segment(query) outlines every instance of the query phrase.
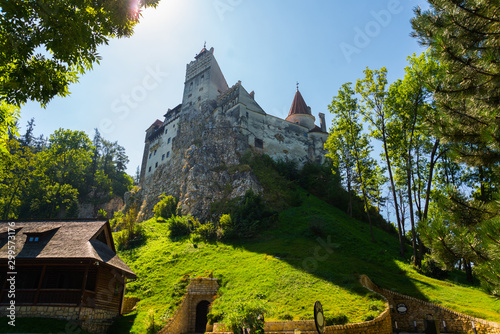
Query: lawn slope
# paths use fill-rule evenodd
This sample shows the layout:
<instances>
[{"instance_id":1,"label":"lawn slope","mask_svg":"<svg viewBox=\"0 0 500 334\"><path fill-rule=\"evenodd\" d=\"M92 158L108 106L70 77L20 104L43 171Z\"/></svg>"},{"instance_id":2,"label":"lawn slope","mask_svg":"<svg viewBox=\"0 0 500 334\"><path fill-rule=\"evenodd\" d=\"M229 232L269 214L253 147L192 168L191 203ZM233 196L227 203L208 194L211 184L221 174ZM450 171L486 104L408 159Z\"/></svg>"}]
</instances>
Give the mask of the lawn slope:
<instances>
[{"instance_id":1,"label":"lawn slope","mask_svg":"<svg viewBox=\"0 0 500 334\"><path fill-rule=\"evenodd\" d=\"M329 320L336 323L365 321L373 318L383 310L384 302L361 286L358 280L359 274L366 274L376 283L386 288L439 304L450 309L494 321L500 321L500 302L484 293L478 288L464 285L462 275L451 275L448 281L436 280L417 273L409 264L408 259L399 258L397 237L374 227L376 243L370 242L369 228L365 223L349 218L346 214L318 199L301 193L303 197L302 205L282 211L279 216L279 221L254 239L230 243L205 243L195 236L173 241L169 239L166 224L152 219L144 223L146 242L134 249L119 252L120 257L138 274L137 280L128 284L127 295L141 298L136 313L126 319L132 333L143 333L154 324L158 330L173 313L183 294L189 277L215 275L222 286L212 311L214 320L222 321L234 308L235 304L247 301L257 301L267 309L266 320L312 319L312 309L315 301L320 299Z\"/></svg>"}]
</instances>

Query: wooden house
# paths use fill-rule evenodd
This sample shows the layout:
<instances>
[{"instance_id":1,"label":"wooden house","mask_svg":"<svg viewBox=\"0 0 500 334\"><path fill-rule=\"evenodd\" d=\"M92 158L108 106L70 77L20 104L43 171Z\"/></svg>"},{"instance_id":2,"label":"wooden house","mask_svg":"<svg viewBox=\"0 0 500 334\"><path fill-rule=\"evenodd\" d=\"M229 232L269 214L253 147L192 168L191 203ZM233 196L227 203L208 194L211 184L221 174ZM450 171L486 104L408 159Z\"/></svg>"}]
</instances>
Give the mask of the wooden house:
<instances>
[{"instance_id":1,"label":"wooden house","mask_svg":"<svg viewBox=\"0 0 500 334\"><path fill-rule=\"evenodd\" d=\"M117 256L109 223L104 220L84 220L50 221L0 222L0 283L2 287L0 293L0 315L9 316L8 307L15 303L15 317L44 317L64 319L78 322L84 330L97 333L105 332L116 316L120 314L126 281L137 277L130 268Z\"/></svg>"}]
</instances>

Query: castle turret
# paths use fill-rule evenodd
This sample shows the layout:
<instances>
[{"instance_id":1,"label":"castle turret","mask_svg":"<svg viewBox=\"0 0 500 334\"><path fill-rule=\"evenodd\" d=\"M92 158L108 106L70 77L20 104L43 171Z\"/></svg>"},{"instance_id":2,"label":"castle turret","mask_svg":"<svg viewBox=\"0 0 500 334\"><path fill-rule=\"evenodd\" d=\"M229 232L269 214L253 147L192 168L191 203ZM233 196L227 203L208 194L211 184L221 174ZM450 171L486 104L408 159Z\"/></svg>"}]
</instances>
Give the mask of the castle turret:
<instances>
[{"instance_id":1,"label":"castle turret","mask_svg":"<svg viewBox=\"0 0 500 334\"><path fill-rule=\"evenodd\" d=\"M186 71L185 85L182 105L184 107L188 107L207 100L216 100L217 96L229 88L226 81L214 56L214 49L213 47L208 50L204 47L195 57L195 60L187 64Z\"/></svg>"},{"instance_id":2,"label":"castle turret","mask_svg":"<svg viewBox=\"0 0 500 334\"><path fill-rule=\"evenodd\" d=\"M311 109L306 104L297 86L297 90L293 101L288 115L285 121L287 121L301 125L311 130L315 127L315 117L311 113Z\"/></svg>"}]
</instances>

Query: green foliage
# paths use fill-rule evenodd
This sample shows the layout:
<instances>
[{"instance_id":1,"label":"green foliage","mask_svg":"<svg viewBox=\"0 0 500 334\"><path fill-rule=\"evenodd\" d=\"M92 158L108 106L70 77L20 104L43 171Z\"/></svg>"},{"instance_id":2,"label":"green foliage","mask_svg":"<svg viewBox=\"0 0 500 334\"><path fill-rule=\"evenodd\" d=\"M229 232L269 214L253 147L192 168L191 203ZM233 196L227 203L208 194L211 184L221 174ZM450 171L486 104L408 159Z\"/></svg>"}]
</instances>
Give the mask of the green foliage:
<instances>
[{"instance_id":1,"label":"green foliage","mask_svg":"<svg viewBox=\"0 0 500 334\"><path fill-rule=\"evenodd\" d=\"M114 239L117 250L125 250L134 248L140 246L145 240L143 226L142 224L137 222L137 209L133 208L130 208L126 215L122 212L116 213L114 218L109 222L112 228L119 231L115 235Z\"/></svg>"},{"instance_id":2,"label":"green foliage","mask_svg":"<svg viewBox=\"0 0 500 334\"><path fill-rule=\"evenodd\" d=\"M223 239L223 230L217 228L217 225L209 221L202 224L196 229L196 233L200 236L202 240L210 242L210 241L214 241L218 239L220 240Z\"/></svg>"},{"instance_id":3,"label":"green foliage","mask_svg":"<svg viewBox=\"0 0 500 334\"><path fill-rule=\"evenodd\" d=\"M194 224L195 226L196 220L191 216L172 216L166 220L166 225L167 223L170 238L173 239L186 236L189 236L194 229Z\"/></svg>"},{"instance_id":4,"label":"green foliage","mask_svg":"<svg viewBox=\"0 0 500 334\"><path fill-rule=\"evenodd\" d=\"M248 328L253 333L264 333L263 329L264 325L264 316L267 312L265 302L258 298L242 299L235 303L231 311L225 317L225 325L234 333L243 334L243 328Z\"/></svg>"},{"instance_id":5,"label":"green foliage","mask_svg":"<svg viewBox=\"0 0 500 334\"><path fill-rule=\"evenodd\" d=\"M157 6L158 0L142 1L134 7L130 7L128 3L116 3L70 0L72 1L44 1L35 6L24 2L15 4L10 1L0 1L0 40L4 50L0 57L0 81L2 85L0 100L17 105L23 104L30 100L35 100L45 106L55 95L64 96L69 94L68 85L77 81L78 75L92 68L94 63L99 63L100 58L96 49L101 45L107 44L109 39L115 37L129 37L133 32L133 27L138 21L141 7ZM39 49L46 50L50 58L38 52Z\"/></svg>"},{"instance_id":6,"label":"green foliage","mask_svg":"<svg viewBox=\"0 0 500 334\"><path fill-rule=\"evenodd\" d=\"M131 178L123 171L128 160L122 147L115 143L106 142L98 133L93 143L84 132L60 129L55 131L47 141L42 137L36 140L32 134L34 122L30 120L26 134L22 138L13 137L7 143L8 154L0 164L0 173L3 177L0 182L0 204L1 218L6 219L54 218L59 217L74 218L78 217L78 203L89 203L95 205L103 204L118 195L122 196L132 185Z\"/></svg>"},{"instance_id":7,"label":"green foliage","mask_svg":"<svg viewBox=\"0 0 500 334\"><path fill-rule=\"evenodd\" d=\"M218 294L211 308L210 321L225 323L225 316L234 311L234 305L243 300L259 299L266 302L266 321L312 319L313 300L320 300L327 315L345 315L350 322L359 322L368 315L376 318L385 307L386 303L358 283L358 274L366 274L378 285L428 301L438 300L442 306L493 321L499 321L500 301L494 299L476 287L472 287L460 277L455 282L456 272L450 273L450 281L441 281L419 274L412 265L400 259L398 255L399 246L396 237L374 226L377 244L370 243L367 224L351 218L343 212L311 195L300 207L292 207L279 213L279 221L251 239L246 239L212 242L197 241L195 246L190 238L169 239L168 224L157 222L155 218L143 223L146 243L130 250L119 251L119 255L138 276L137 280L128 283L126 294L140 298L131 333L144 333L148 309L155 309L155 317L159 323L164 324L163 320L172 316L185 290L179 286L187 273L194 278L212 270L220 283ZM329 245L330 253L324 249L319 249L317 254L323 259L317 261L317 268L303 265L306 259L315 259L315 250L319 245L318 236L310 236L309 227L311 221L324 221L322 240ZM222 221L229 221L228 215Z\"/></svg>"},{"instance_id":8,"label":"green foliage","mask_svg":"<svg viewBox=\"0 0 500 334\"><path fill-rule=\"evenodd\" d=\"M254 236L260 232L264 227L272 222L275 212L268 209L262 197L250 190L249 190L236 206L233 207L230 213L231 223L227 228L223 229L225 238L249 238Z\"/></svg>"},{"instance_id":9,"label":"green foliage","mask_svg":"<svg viewBox=\"0 0 500 334\"><path fill-rule=\"evenodd\" d=\"M325 326L342 325L346 324L349 322L349 318L344 314L325 314Z\"/></svg>"},{"instance_id":10,"label":"green foliage","mask_svg":"<svg viewBox=\"0 0 500 334\"><path fill-rule=\"evenodd\" d=\"M500 44L498 15L499 5L496 1L469 0L471 1L429 0L430 6L428 10L415 9L416 16L412 19L413 35L423 45L429 48L433 57L446 69L446 73L438 83L429 79L429 84L435 92L434 97L439 106L439 111L432 120L436 134L452 145L460 160L474 166L489 166L500 161L498 129L498 118L500 114Z\"/></svg>"},{"instance_id":11,"label":"green foliage","mask_svg":"<svg viewBox=\"0 0 500 334\"><path fill-rule=\"evenodd\" d=\"M480 277L484 286L494 295L500 295L500 267L498 263L499 246L497 237L499 230L496 197L500 176L498 167L500 163L498 120L500 113L500 53L497 15L499 8L498 2L480 1L476 0L461 2L446 0L431 0L429 10L414 9L416 16L412 19L413 35L425 46L444 69L445 73L438 82L428 77L427 84L434 92L434 96L438 109L429 120L435 135L447 144L447 148L451 151L446 160L442 162L446 184L440 183L441 193L436 194L435 213L421 229L427 247L431 248L431 257L442 266L448 268L454 263L464 267L469 280L473 282L473 274ZM469 187L464 194L457 194L456 190L465 182ZM431 239L436 236L441 237L440 243ZM466 172L459 163L467 164ZM462 243L455 246L454 242Z\"/></svg>"},{"instance_id":12,"label":"green foliage","mask_svg":"<svg viewBox=\"0 0 500 334\"><path fill-rule=\"evenodd\" d=\"M107 217L107 212L103 209L99 209L97 214L97 218L101 218L106 219Z\"/></svg>"},{"instance_id":13,"label":"green foliage","mask_svg":"<svg viewBox=\"0 0 500 334\"><path fill-rule=\"evenodd\" d=\"M159 196L160 200L154 207L153 210L154 213L156 218L160 217L165 218L169 218L173 215L175 215L177 207L178 202L177 199L170 195L167 196L164 192L163 194Z\"/></svg>"},{"instance_id":14,"label":"green foliage","mask_svg":"<svg viewBox=\"0 0 500 334\"><path fill-rule=\"evenodd\" d=\"M448 272L442 269L440 265L428 254L425 254L420 267L419 272L427 276L438 279L442 280L447 278L448 276Z\"/></svg>"}]
</instances>

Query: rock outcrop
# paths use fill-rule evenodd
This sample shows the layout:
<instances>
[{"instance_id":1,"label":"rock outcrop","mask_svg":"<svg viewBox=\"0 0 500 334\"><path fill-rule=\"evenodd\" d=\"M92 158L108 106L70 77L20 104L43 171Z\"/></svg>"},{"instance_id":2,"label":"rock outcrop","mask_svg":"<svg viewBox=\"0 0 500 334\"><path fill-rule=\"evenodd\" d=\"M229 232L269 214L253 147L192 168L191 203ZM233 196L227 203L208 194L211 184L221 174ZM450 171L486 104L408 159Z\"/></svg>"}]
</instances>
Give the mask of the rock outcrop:
<instances>
[{"instance_id":1,"label":"rock outcrop","mask_svg":"<svg viewBox=\"0 0 500 334\"><path fill-rule=\"evenodd\" d=\"M257 193L262 193L262 187L254 174L248 166L242 166L240 159L244 152L250 148L247 136L243 135L239 129L223 118L217 116L217 109L214 101L202 103L200 107L194 106L182 113L177 134L172 143L172 158L166 163L159 166L152 176L146 179L136 194L126 196L127 207L135 203L139 208L139 219L144 220L153 216L152 210L162 193L176 197L179 201L179 208L182 214L190 214L202 220L210 219L210 207L213 202L241 197L250 189Z\"/></svg>"}]
</instances>

